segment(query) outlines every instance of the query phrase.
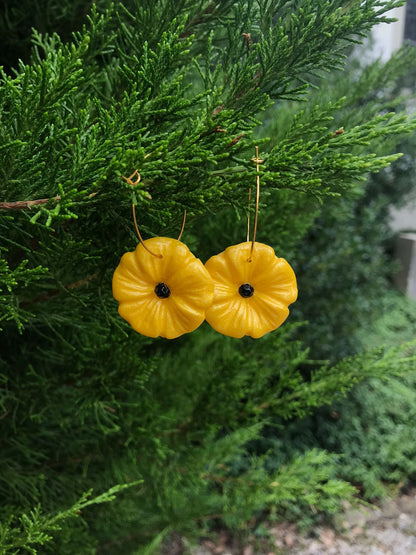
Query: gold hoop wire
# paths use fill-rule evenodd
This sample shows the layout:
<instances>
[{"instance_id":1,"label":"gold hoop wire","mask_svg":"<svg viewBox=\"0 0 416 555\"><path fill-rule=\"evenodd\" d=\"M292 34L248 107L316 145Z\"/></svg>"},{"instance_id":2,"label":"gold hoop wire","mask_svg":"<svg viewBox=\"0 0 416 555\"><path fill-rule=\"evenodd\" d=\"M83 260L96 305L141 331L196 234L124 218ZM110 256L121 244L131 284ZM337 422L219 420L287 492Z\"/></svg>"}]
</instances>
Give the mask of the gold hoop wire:
<instances>
[{"instance_id":1,"label":"gold hoop wire","mask_svg":"<svg viewBox=\"0 0 416 555\"><path fill-rule=\"evenodd\" d=\"M254 248L257 230L258 222L259 199L260 197L260 184L259 165L265 161L259 158L258 145L255 148L255 156L252 160L256 165L256 198L255 211L253 231L251 242L250 256L248 260L250 262ZM249 241L250 233L250 211L249 213L251 202L251 186L249 189L248 213L247 222L247 242Z\"/></svg>"},{"instance_id":2,"label":"gold hoop wire","mask_svg":"<svg viewBox=\"0 0 416 555\"><path fill-rule=\"evenodd\" d=\"M132 203L132 209L133 219L135 227L136 233L141 244L147 252L154 256L158 258L163 258L163 255L152 252L145 244L139 229L137 222L135 207L134 203ZM136 186L140 183L141 179L140 174L137 169L128 177L121 176L128 184L132 186ZM185 228L186 216L187 212L184 210L183 220L179 236L178 237L178 241L180 241ZM132 180L136 177L135 181Z\"/></svg>"}]
</instances>

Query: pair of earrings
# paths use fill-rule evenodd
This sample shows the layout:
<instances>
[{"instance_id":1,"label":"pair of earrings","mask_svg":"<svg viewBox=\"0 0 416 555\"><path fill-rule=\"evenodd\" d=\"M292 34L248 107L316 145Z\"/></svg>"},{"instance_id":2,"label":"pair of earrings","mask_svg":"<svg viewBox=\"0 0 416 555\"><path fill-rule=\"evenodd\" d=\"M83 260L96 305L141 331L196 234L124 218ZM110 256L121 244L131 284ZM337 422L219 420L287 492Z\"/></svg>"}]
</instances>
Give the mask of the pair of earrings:
<instances>
[{"instance_id":1,"label":"pair of earrings","mask_svg":"<svg viewBox=\"0 0 416 555\"><path fill-rule=\"evenodd\" d=\"M249 222L246 242L229 247L221 253L210 258L205 265L191 253L187 246L180 241L184 227L186 211L179 239L160 237L143 240L138 228L133 204L133 218L140 242L134 252L125 253L114 273L113 280L113 296L119 303L119 313L138 333L151 337L163 337L172 339L193 331L200 326L205 319L219 333L238 338L248 335L254 338L258 338L276 329L285 321L289 314L288 306L297 299L297 287L295 274L286 260L277 257L270 246L255 241L260 190L258 149L256 148L257 181L255 218L253 236L249 242ZM137 172L125 179L132 185L137 185L141 178ZM138 176L135 182L130 179L134 176Z\"/></svg>"}]
</instances>

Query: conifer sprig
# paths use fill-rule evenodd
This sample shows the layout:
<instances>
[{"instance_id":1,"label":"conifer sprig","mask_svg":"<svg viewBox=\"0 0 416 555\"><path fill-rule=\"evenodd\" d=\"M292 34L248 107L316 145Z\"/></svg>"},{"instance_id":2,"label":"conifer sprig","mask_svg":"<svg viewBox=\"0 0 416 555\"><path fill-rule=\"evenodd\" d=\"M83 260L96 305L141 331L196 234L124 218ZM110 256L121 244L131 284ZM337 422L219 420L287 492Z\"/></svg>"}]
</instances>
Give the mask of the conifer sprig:
<instances>
[{"instance_id":1,"label":"conifer sprig","mask_svg":"<svg viewBox=\"0 0 416 555\"><path fill-rule=\"evenodd\" d=\"M0 549L2 553L17 553L23 550L27 553L35 554L39 553L38 549L51 541L54 534L61 529L62 523L67 520L73 518L80 518L84 509L92 505L108 503L114 500L117 494L127 488L134 487L140 484L140 480L133 483L114 486L107 491L97 496L91 498L92 490L83 494L77 502L73 504L70 508L62 511L53 516L42 514L41 508L38 506L28 513L21 514L18 518L14 517L10 518L9 522L0 523Z\"/></svg>"}]
</instances>

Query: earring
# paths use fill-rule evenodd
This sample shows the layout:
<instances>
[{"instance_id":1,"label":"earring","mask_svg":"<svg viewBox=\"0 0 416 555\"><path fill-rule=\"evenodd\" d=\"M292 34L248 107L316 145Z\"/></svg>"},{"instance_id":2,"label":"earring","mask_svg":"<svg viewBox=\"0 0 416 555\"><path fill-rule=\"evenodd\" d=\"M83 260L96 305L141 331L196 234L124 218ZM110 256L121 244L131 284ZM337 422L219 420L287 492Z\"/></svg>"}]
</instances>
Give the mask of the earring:
<instances>
[{"instance_id":1,"label":"earring","mask_svg":"<svg viewBox=\"0 0 416 555\"><path fill-rule=\"evenodd\" d=\"M125 253L114 273L112 284L113 296L119 303L118 313L139 333L149 337L161 337L172 339L195 330L205 320L205 312L213 300L214 287L212 279L200 260L193 255L185 244L180 241L184 228L186 216L185 210L181 232L178 239L159 237L143 240L138 227L133 203L133 218L139 242L134 252ZM132 186L137 185L141 179L137 170L128 178L122 177ZM133 176L137 177L136 181L132 181Z\"/></svg>"},{"instance_id":2,"label":"earring","mask_svg":"<svg viewBox=\"0 0 416 555\"><path fill-rule=\"evenodd\" d=\"M289 314L288 306L296 300L298 292L295 273L286 260L276 256L271 246L255 242L257 227L260 188L259 165L258 147L256 147L256 156L253 160L256 164L256 198L255 217L252 240L249 242L250 223L248 218L247 227L247 242L228 247L225 251L210 258L205 265L215 284L213 304L207 309L206 320L217 332L233 337L240 338L245 335L258 338L276 329L285 321ZM249 205L251 194L250 190L249 195Z\"/></svg>"}]
</instances>

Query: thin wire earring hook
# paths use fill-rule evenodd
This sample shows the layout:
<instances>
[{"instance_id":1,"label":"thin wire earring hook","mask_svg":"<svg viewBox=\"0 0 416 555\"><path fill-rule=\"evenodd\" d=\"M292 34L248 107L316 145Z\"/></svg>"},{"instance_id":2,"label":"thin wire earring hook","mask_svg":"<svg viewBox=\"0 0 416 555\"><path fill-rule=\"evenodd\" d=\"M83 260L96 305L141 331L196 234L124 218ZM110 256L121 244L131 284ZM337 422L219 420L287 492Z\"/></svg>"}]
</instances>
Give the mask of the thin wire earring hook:
<instances>
[{"instance_id":1,"label":"thin wire earring hook","mask_svg":"<svg viewBox=\"0 0 416 555\"><path fill-rule=\"evenodd\" d=\"M250 256L248 261L251 261L251 259L255 243L258 221L259 200L260 194L260 183L259 166L264 160L259 158L258 148L256 145L255 150L255 157L251 160L256 163L256 200L254 222L253 233L251 243ZM247 229L247 242L249 241L250 231L250 218L248 212ZM251 186L249 189L249 209L251 202Z\"/></svg>"},{"instance_id":2,"label":"thin wire earring hook","mask_svg":"<svg viewBox=\"0 0 416 555\"><path fill-rule=\"evenodd\" d=\"M132 207L133 219L137 235L140 242L146 251L157 258L163 258L163 255L152 252L145 244L138 227L134 203L132 203ZM128 183L132 186L136 186L140 183L141 179L140 174L137 169L128 177L120 176ZM179 242L184 231L186 219L186 210L184 210L184 214L181 228L178 240ZM135 181L131 180L136 177Z\"/></svg>"},{"instance_id":3,"label":"thin wire earring hook","mask_svg":"<svg viewBox=\"0 0 416 555\"><path fill-rule=\"evenodd\" d=\"M135 210L135 206L133 202L132 204L132 210L134 223L137 235L141 244L144 248L149 253L157 258L161 259L164 257L160 254L158 254L151 251L145 244L138 227Z\"/></svg>"},{"instance_id":4,"label":"thin wire earring hook","mask_svg":"<svg viewBox=\"0 0 416 555\"><path fill-rule=\"evenodd\" d=\"M250 217L251 199L251 190L252 190L251 186L249 186L248 199L248 203L247 222L247 236L246 241L249 242L250 238Z\"/></svg>"},{"instance_id":5,"label":"thin wire earring hook","mask_svg":"<svg viewBox=\"0 0 416 555\"><path fill-rule=\"evenodd\" d=\"M180 241L183 233L184 231L186 219L187 212L185 208L184 212L182 224L181 228L180 233L177 240Z\"/></svg>"}]
</instances>

